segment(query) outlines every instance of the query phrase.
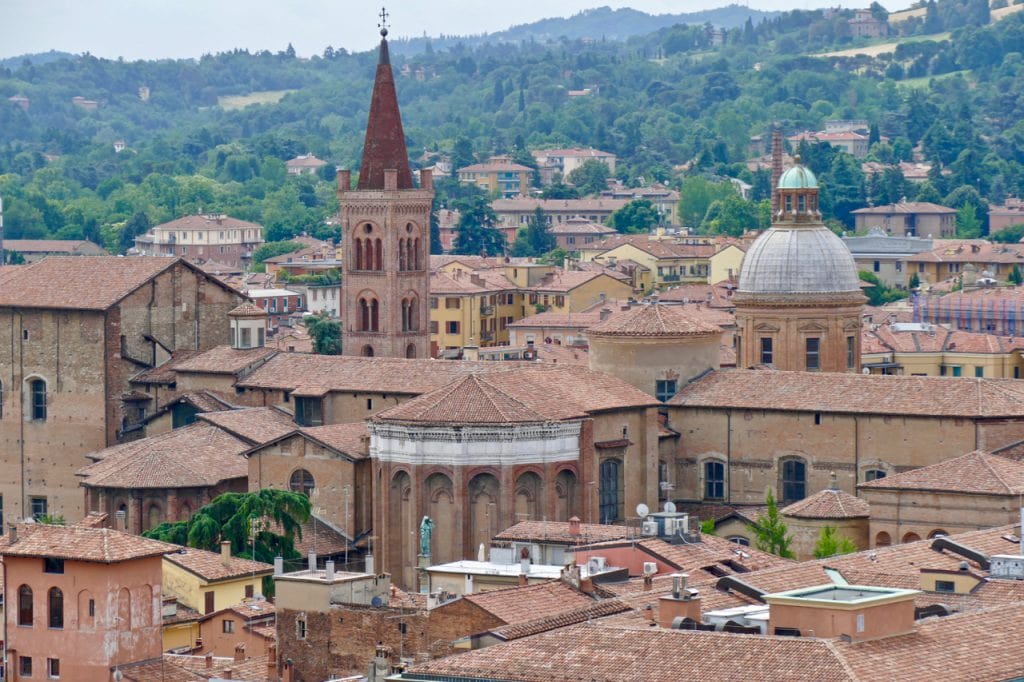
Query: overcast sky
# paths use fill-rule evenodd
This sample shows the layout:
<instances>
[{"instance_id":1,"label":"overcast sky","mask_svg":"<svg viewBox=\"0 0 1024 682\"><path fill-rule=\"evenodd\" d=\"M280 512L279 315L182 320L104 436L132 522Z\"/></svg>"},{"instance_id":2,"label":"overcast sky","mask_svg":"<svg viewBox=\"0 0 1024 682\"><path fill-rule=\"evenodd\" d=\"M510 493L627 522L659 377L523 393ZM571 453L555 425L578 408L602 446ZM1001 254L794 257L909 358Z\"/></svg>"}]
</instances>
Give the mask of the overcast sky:
<instances>
[{"instance_id":1,"label":"overcast sky","mask_svg":"<svg viewBox=\"0 0 1024 682\"><path fill-rule=\"evenodd\" d=\"M380 0L0 0L0 58L54 49L74 53L89 52L100 57L149 58L190 57L237 48L281 50L291 41L300 57L322 52L327 45L358 51L370 48L377 41L376 26ZM551 16L567 16L584 9L602 5L627 6L652 13L677 13L724 6L732 0L557 0L517 0L503 3L483 0L393 0L387 3L394 37L492 32ZM833 0L749 0L748 5L760 9L804 9L838 4ZM840 0L839 5L866 6L869 1ZM900 9L885 2L889 10Z\"/></svg>"}]
</instances>

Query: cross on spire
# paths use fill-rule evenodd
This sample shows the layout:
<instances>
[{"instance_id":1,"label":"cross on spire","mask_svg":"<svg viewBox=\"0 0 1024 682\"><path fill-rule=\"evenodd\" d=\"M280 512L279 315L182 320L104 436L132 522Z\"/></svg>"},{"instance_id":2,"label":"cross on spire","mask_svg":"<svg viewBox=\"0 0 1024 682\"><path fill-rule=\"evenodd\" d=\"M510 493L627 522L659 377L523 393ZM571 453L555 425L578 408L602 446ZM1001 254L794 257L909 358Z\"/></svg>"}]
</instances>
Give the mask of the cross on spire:
<instances>
[{"instance_id":1,"label":"cross on spire","mask_svg":"<svg viewBox=\"0 0 1024 682\"><path fill-rule=\"evenodd\" d=\"M388 34L388 21L390 14L386 11L386 7L382 7L381 11L379 15L380 21L378 24L382 37L386 37Z\"/></svg>"}]
</instances>

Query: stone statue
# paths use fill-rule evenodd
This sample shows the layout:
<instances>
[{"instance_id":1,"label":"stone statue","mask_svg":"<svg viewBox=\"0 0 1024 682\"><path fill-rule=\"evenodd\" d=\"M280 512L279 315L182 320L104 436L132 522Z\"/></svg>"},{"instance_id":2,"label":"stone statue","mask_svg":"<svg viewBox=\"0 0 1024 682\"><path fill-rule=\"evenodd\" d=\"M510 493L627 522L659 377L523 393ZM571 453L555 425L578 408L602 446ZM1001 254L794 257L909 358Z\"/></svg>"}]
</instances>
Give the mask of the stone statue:
<instances>
[{"instance_id":1,"label":"stone statue","mask_svg":"<svg viewBox=\"0 0 1024 682\"><path fill-rule=\"evenodd\" d=\"M420 556L430 556L431 552L431 539L434 523L429 516L424 516L420 525Z\"/></svg>"}]
</instances>

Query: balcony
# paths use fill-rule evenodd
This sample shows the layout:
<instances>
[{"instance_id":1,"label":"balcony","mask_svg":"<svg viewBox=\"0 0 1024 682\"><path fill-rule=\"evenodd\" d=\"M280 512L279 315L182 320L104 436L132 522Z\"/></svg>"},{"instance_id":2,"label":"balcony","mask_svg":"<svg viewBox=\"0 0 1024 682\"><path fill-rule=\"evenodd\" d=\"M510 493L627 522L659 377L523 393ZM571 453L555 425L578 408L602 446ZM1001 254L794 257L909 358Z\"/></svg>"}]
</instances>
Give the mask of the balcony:
<instances>
[{"instance_id":1,"label":"balcony","mask_svg":"<svg viewBox=\"0 0 1024 682\"><path fill-rule=\"evenodd\" d=\"M480 307L480 312L482 316L490 316L494 315L495 311L495 307L490 305L484 305Z\"/></svg>"},{"instance_id":2,"label":"balcony","mask_svg":"<svg viewBox=\"0 0 1024 682\"><path fill-rule=\"evenodd\" d=\"M480 332L481 341L487 342L495 340L495 333L490 331Z\"/></svg>"},{"instance_id":3,"label":"balcony","mask_svg":"<svg viewBox=\"0 0 1024 682\"><path fill-rule=\"evenodd\" d=\"M665 275L661 277L662 281L667 282L680 282L680 275L671 274L669 275Z\"/></svg>"}]
</instances>

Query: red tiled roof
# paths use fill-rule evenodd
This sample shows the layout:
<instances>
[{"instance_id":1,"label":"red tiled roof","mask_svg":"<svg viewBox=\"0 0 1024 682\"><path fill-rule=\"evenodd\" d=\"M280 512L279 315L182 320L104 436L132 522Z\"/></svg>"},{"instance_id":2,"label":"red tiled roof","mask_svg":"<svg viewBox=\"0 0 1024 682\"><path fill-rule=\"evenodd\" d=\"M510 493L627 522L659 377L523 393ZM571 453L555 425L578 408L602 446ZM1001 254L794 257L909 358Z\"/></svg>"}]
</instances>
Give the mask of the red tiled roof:
<instances>
[{"instance_id":1,"label":"red tiled roof","mask_svg":"<svg viewBox=\"0 0 1024 682\"><path fill-rule=\"evenodd\" d=\"M959 457L860 484L858 488L870 490L916 490L974 494L1009 495L1024 495L1024 462L978 450Z\"/></svg>"},{"instance_id":2,"label":"red tiled roof","mask_svg":"<svg viewBox=\"0 0 1024 682\"><path fill-rule=\"evenodd\" d=\"M522 521L506 529L495 536L493 541L528 541L542 543L556 543L574 546L597 542L617 540L633 537L635 530L625 526L615 525L580 523L580 533L576 535L570 534L570 522Z\"/></svg>"},{"instance_id":3,"label":"red tiled roof","mask_svg":"<svg viewBox=\"0 0 1024 682\"><path fill-rule=\"evenodd\" d=\"M200 353L175 364L174 368L175 372L187 372L229 374L235 374L254 364L265 360L276 355L278 351L274 348L264 347L245 349L237 349L224 345Z\"/></svg>"},{"instance_id":4,"label":"red tiled roof","mask_svg":"<svg viewBox=\"0 0 1024 682\"><path fill-rule=\"evenodd\" d=\"M220 553L189 547L177 552L165 555L164 560L182 568L197 576L201 579L209 583L235 579L254 575L259 577L273 573L273 565L232 556L227 559L227 564Z\"/></svg>"},{"instance_id":5,"label":"red tiled roof","mask_svg":"<svg viewBox=\"0 0 1024 682\"><path fill-rule=\"evenodd\" d=\"M335 424L316 427L308 427L300 429L301 433L353 458L364 458L368 456L368 441L369 433L366 422L356 422L358 423Z\"/></svg>"},{"instance_id":6,"label":"red tiled roof","mask_svg":"<svg viewBox=\"0 0 1024 682\"><path fill-rule=\"evenodd\" d=\"M227 216L215 215L189 215L156 226L155 229L185 231L207 230L211 231L233 229L247 229L255 228L262 229L261 225Z\"/></svg>"},{"instance_id":7,"label":"red tiled roof","mask_svg":"<svg viewBox=\"0 0 1024 682\"><path fill-rule=\"evenodd\" d=\"M295 430L296 426L291 416L280 410L272 407L259 407L209 412L197 415L198 419L212 424L236 437L254 444L260 444L280 437Z\"/></svg>"},{"instance_id":8,"label":"red tiled roof","mask_svg":"<svg viewBox=\"0 0 1024 682\"><path fill-rule=\"evenodd\" d=\"M98 461L79 470L76 475L83 477L82 486L90 487L133 489L194 488L209 487L226 480L243 479L248 475L248 464L240 453L247 449L247 444L223 430L212 425L198 422L153 437L114 446L88 455Z\"/></svg>"},{"instance_id":9,"label":"red tiled roof","mask_svg":"<svg viewBox=\"0 0 1024 682\"><path fill-rule=\"evenodd\" d=\"M443 388L417 397L378 414L375 418L380 420L418 423L510 424L515 423L538 423L548 421L549 416L536 412L492 384L485 377L469 375Z\"/></svg>"},{"instance_id":10,"label":"red tiled roof","mask_svg":"<svg viewBox=\"0 0 1024 682\"><path fill-rule=\"evenodd\" d=\"M20 524L17 529L17 539L12 542L10 532L0 538L0 556L25 557L41 557L102 563L108 564L161 555L180 550L179 546L145 538L127 533L105 528L89 528L81 526L68 526L41 524Z\"/></svg>"},{"instance_id":11,"label":"red tiled roof","mask_svg":"<svg viewBox=\"0 0 1024 682\"><path fill-rule=\"evenodd\" d=\"M846 373L817 373L765 370L722 370L709 373L687 385L669 402L674 406L870 414L907 415L974 418L1024 416L1024 383L1010 379L959 378L939 377L869 375Z\"/></svg>"},{"instance_id":12,"label":"red tiled roof","mask_svg":"<svg viewBox=\"0 0 1024 682\"><path fill-rule=\"evenodd\" d=\"M723 332L719 326L709 323L683 306L675 306L652 304L635 306L587 329L588 336L670 337L717 336Z\"/></svg>"},{"instance_id":13,"label":"red tiled roof","mask_svg":"<svg viewBox=\"0 0 1024 682\"><path fill-rule=\"evenodd\" d=\"M696 244L682 243L671 238L655 238L649 235L618 235L608 238L597 244L586 246L588 250L602 250L606 253L611 250L624 245L631 245L659 259L698 258L708 258L718 252L720 247L714 244Z\"/></svg>"},{"instance_id":14,"label":"red tiled roof","mask_svg":"<svg viewBox=\"0 0 1024 682\"><path fill-rule=\"evenodd\" d=\"M840 490L826 489L781 509L780 513L786 516L807 519L833 519L866 518L870 516L870 507L866 501Z\"/></svg>"},{"instance_id":15,"label":"red tiled roof","mask_svg":"<svg viewBox=\"0 0 1024 682\"><path fill-rule=\"evenodd\" d=\"M467 172L480 172L484 173L513 171L518 172L532 172L533 169L516 163L509 163L493 162L491 163L483 163L473 164L456 170L460 173Z\"/></svg>"},{"instance_id":16,"label":"red tiled roof","mask_svg":"<svg viewBox=\"0 0 1024 682\"><path fill-rule=\"evenodd\" d=\"M852 211L853 214L876 215L905 214L921 213L928 214L956 214L956 209L943 206L928 202L899 202L901 203L863 208Z\"/></svg>"},{"instance_id":17,"label":"red tiled roof","mask_svg":"<svg viewBox=\"0 0 1024 682\"><path fill-rule=\"evenodd\" d=\"M616 230L607 226L597 223L592 222L584 218L574 217L565 221L557 222L550 226L550 233L556 235L606 235L615 233Z\"/></svg>"},{"instance_id":18,"label":"red tiled roof","mask_svg":"<svg viewBox=\"0 0 1024 682\"><path fill-rule=\"evenodd\" d=\"M201 270L183 260L158 257L134 257L92 256L76 258L46 258L30 265L20 267L3 278L4 285L0 290L0 307L27 308L77 309L100 311L106 310L156 276L180 263L205 277Z\"/></svg>"},{"instance_id":19,"label":"red tiled roof","mask_svg":"<svg viewBox=\"0 0 1024 682\"><path fill-rule=\"evenodd\" d=\"M92 245L99 251L105 253L99 245L87 240L55 240L33 239L4 239L3 246L8 252L31 253L72 253L83 246Z\"/></svg>"},{"instance_id":20,"label":"red tiled roof","mask_svg":"<svg viewBox=\"0 0 1024 682\"><path fill-rule=\"evenodd\" d=\"M486 611L507 624L528 622L539 618L594 605L594 600L559 580L552 580L529 586L501 589L466 595L462 598Z\"/></svg>"}]
</instances>

